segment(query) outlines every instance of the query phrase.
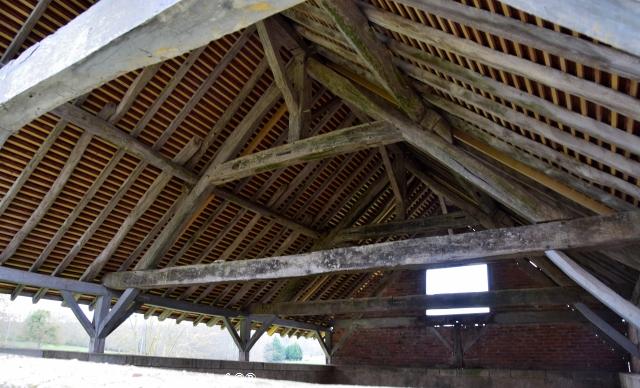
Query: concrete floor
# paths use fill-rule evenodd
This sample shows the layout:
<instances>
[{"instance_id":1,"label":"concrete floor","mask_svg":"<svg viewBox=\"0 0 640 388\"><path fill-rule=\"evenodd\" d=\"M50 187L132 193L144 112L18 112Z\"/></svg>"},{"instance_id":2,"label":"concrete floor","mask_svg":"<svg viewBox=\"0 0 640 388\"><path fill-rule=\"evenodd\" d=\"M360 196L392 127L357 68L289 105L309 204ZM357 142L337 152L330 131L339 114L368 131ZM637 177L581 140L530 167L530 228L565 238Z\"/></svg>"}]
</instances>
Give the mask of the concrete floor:
<instances>
[{"instance_id":1,"label":"concrete floor","mask_svg":"<svg viewBox=\"0 0 640 388\"><path fill-rule=\"evenodd\" d=\"M32 388L67 387L71 388L102 387L169 387L173 388L201 386L206 387L224 387L231 388L250 387L273 388L286 386L295 388L318 387L348 387L343 385L322 385L276 380L261 379L258 375L254 378L244 375L240 376L169 370L163 369L88 362L73 360L61 360L37 358L0 354L0 387L27 387Z\"/></svg>"}]
</instances>

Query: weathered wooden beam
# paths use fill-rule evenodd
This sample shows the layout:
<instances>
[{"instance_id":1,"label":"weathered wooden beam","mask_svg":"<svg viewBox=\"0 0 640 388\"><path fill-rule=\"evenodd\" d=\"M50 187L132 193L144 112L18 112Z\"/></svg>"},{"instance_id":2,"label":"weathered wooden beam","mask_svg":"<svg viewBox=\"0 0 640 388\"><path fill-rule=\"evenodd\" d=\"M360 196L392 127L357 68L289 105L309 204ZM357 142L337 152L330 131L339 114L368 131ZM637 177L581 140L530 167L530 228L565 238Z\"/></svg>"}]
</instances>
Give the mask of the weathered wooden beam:
<instances>
[{"instance_id":1,"label":"weathered wooden beam","mask_svg":"<svg viewBox=\"0 0 640 388\"><path fill-rule=\"evenodd\" d=\"M21 25L20 29L7 48L0 59L0 66L3 66L13 59L29 35L36 24L51 2L51 0L38 0L38 2L35 6L25 22Z\"/></svg>"},{"instance_id":2,"label":"weathered wooden beam","mask_svg":"<svg viewBox=\"0 0 640 388\"><path fill-rule=\"evenodd\" d=\"M625 149L634 149L639 146L638 138L590 118L556 106L548 101L528 94L463 67L437 57L395 40L388 40L387 44L392 51L402 57L410 58L411 62L420 64L461 80L477 87L481 85L482 89L553 119ZM503 135L496 135L502 139L508 137L510 142L520 144L528 141L528 147L522 148L536 149L535 153L551 160L563 159L562 163L557 163L567 167L574 173L601 184L638 196L639 191L638 187L584 164L508 130L502 129ZM479 125L485 129L500 126L485 118L431 93L423 95L435 105L477 124L477 120L490 123ZM585 193L616 209L621 208L622 201L618 200L604 192L583 182L572 179L561 179L578 190ZM299 18L296 13L288 12L289 17L300 23L307 25L315 31L332 37L336 35L319 23ZM564 136L555 130L550 132L550 136L556 137L557 133L561 137L555 140L579 151L585 144L593 150L593 146L582 141L576 142L575 138L568 135ZM562 171L545 166L543 161L527 158L528 162L534 162L536 167L555 177L562 177ZM299 28L305 36L335 51L338 46L328 40L318 40L318 35L310 36L304 28ZM413 65L395 56L393 61L402 68L417 69ZM311 10L314 17L327 18L312 7L304 7L305 13ZM467 119L469 115L477 116L474 120ZM609 159L605 156L606 163L610 164ZM523 154L519 152L519 159L521 159ZM620 160L615 154L613 159ZM329 50L322 50L323 55ZM448 105L445 109L442 104ZM534 126L535 131L540 129ZM353 66L349 64L351 71ZM541 163L544 167L540 168Z\"/></svg>"},{"instance_id":3,"label":"weathered wooden beam","mask_svg":"<svg viewBox=\"0 0 640 388\"><path fill-rule=\"evenodd\" d=\"M511 109L505 109L504 105L470 91L463 87L434 75L434 74L412 65L407 64L402 66L410 75L435 88L462 100L506 121L514 124L557 142L565 145L586 156L607 164L621 171L634 176L640 175L640 164L632 161L622 155L604 149L586 140L579 139L555 128L541 121ZM625 135L614 134L608 137L620 139L615 143L624 143ZM634 149L630 143L621 145L626 148ZM608 133L619 130L608 127ZM635 139L631 143L640 145L639 140ZM600 136L596 132L592 135Z\"/></svg>"},{"instance_id":4,"label":"weathered wooden beam","mask_svg":"<svg viewBox=\"0 0 640 388\"><path fill-rule=\"evenodd\" d=\"M506 0L504 3L550 21L606 43L640 57L640 43L637 38L640 33L640 10L637 3L633 0L567 0L560 3L550 0L545 0L533 2L526 0Z\"/></svg>"},{"instance_id":5,"label":"weathered wooden beam","mask_svg":"<svg viewBox=\"0 0 640 388\"><path fill-rule=\"evenodd\" d=\"M564 253L554 249L548 249L545 253L548 258L569 277L608 307L629 322L640 329L640 308L619 295L587 271L581 267Z\"/></svg>"},{"instance_id":6,"label":"weathered wooden beam","mask_svg":"<svg viewBox=\"0 0 640 388\"><path fill-rule=\"evenodd\" d=\"M396 201L396 213L399 220L405 219L406 214L406 197L407 193L406 170L403 162L404 156L401 150L396 149L387 149L387 147L380 147L379 149L385 168L385 170L389 178L389 181L393 190Z\"/></svg>"},{"instance_id":7,"label":"weathered wooden beam","mask_svg":"<svg viewBox=\"0 0 640 388\"><path fill-rule=\"evenodd\" d=\"M634 344L625 336L599 316L585 304L581 302L573 304L578 311L607 337L611 339L615 344L629 353L633 356L640 357L640 351L637 346Z\"/></svg>"},{"instance_id":8,"label":"weathered wooden beam","mask_svg":"<svg viewBox=\"0 0 640 388\"><path fill-rule=\"evenodd\" d=\"M211 173L202 177L211 185L220 185L235 180L264 172L314 160L327 158L346 153L358 152L365 149L398 142L402 140L400 132L392 126L383 122L364 124L297 141L292 143L276 147L250 155L243 156L219 165Z\"/></svg>"},{"instance_id":9,"label":"weathered wooden beam","mask_svg":"<svg viewBox=\"0 0 640 388\"><path fill-rule=\"evenodd\" d=\"M109 290L101 285L97 284L84 282L52 276L39 274L5 267L0 267L0 281L16 284L21 284L36 287L42 287L59 290L64 290L80 294L97 295L109 295Z\"/></svg>"},{"instance_id":10,"label":"weathered wooden beam","mask_svg":"<svg viewBox=\"0 0 640 388\"><path fill-rule=\"evenodd\" d=\"M377 25L411 37L427 44L431 44L443 49L457 53L491 66L555 87L569 93L579 96L632 118L640 119L639 102L635 98L604 86L528 60L500 52L463 38L458 37L381 9L359 2L360 7L370 21Z\"/></svg>"},{"instance_id":11,"label":"weathered wooden beam","mask_svg":"<svg viewBox=\"0 0 640 388\"><path fill-rule=\"evenodd\" d=\"M425 119L420 125L412 121L406 116L389 104L374 97L361 90L346 78L315 60L310 60L308 66L311 76L327 87L335 94L356 105L366 113L375 118L389 122L401 130L406 141L421 151L437 160L472 184L476 186L518 214L535 221L545 221L572 217L565 210L554 207L537 198L516 182L509 181L482 165L477 163L467 154L457 147L447 142L430 129L438 125L444 125L440 116L432 111L428 111Z\"/></svg>"},{"instance_id":12,"label":"weathered wooden beam","mask_svg":"<svg viewBox=\"0 0 640 388\"><path fill-rule=\"evenodd\" d=\"M464 228L470 226L476 226L478 222L462 212L457 212L448 214L415 219L411 219L404 221L395 221L387 223L375 224L349 228L341 230L334 238L334 243L340 242L373 239L393 236L397 236L444 232L451 228Z\"/></svg>"},{"instance_id":13,"label":"weathered wooden beam","mask_svg":"<svg viewBox=\"0 0 640 388\"><path fill-rule=\"evenodd\" d=\"M498 308L511 306L550 305L562 305L571 304L592 299L588 294L578 288L569 288L552 287L539 289L509 290L449 294L427 295L416 295L393 297L326 300L307 302L296 302L265 304L257 304L249 307L250 312L256 314L276 314L285 316L312 315L335 315L359 313L414 311L415 310L478 307L485 307Z\"/></svg>"},{"instance_id":14,"label":"weathered wooden beam","mask_svg":"<svg viewBox=\"0 0 640 388\"><path fill-rule=\"evenodd\" d=\"M76 317L83 328L86 332L89 337L95 336L95 329L92 324L81 309L78 303L71 292L65 290L61 290L61 294L65 303L71 310Z\"/></svg>"},{"instance_id":15,"label":"weathered wooden beam","mask_svg":"<svg viewBox=\"0 0 640 388\"><path fill-rule=\"evenodd\" d=\"M0 128L9 131L15 131L38 116L127 72L154 64L179 55L243 28L301 2L303 0L272 0L266 1L246 0L229 3L214 2L203 0L175 0L151 4L143 0L108 0L98 2L65 26L24 52L18 59L7 64L0 71Z\"/></svg>"},{"instance_id":16,"label":"weathered wooden beam","mask_svg":"<svg viewBox=\"0 0 640 388\"><path fill-rule=\"evenodd\" d=\"M320 4L332 18L346 39L352 46L380 83L389 91L403 111L415 120L420 120L425 109L422 101L411 88L408 82L389 59L390 55L387 48L378 40L374 31L369 27L369 22L356 3L352 1L332 0L321 0Z\"/></svg>"},{"instance_id":17,"label":"weathered wooden beam","mask_svg":"<svg viewBox=\"0 0 640 388\"><path fill-rule=\"evenodd\" d=\"M121 272L106 274L104 284L111 288L120 289L135 287L143 289L186 285L263 280L333 273L358 272L388 269L423 268L437 264L463 263L484 258L501 258L535 254L552 249L558 250L579 248L588 249L630 244L640 239L640 212L628 212L605 216L598 216L579 219L453 235L431 237L314 252L288 256L177 267L158 270Z\"/></svg>"},{"instance_id":18,"label":"weathered wooden beam","mask_svg":"<svg viewBox=\"0 0 640 388\"><path fill-rule=\"evenodd\" d=\"M106 140L123 149L144 161L162 169L167 172L180 178L189 184L193 184L198 180L195 174L158 153L142 143L138 140L122 131L109 122L70 104L64 104L59 107L54 109L53 112L62 118L79 126L90 133Z\"/></svg>"},{"instance_id":19,"label":"weathered wooden beam","mask_svg":"<svg viewBox=\"0 0 640 388\"><path fill-rule=\"evenodd\" d=\"M246 316L246 313L236 310L218 308L214 306L192 303L184 301L167 298L149 294L139 294L135 300L151 306L155 306L173 310L219 317L226 317L231 318L235 317ZM272 324L284 327L289 327L298 328L304 330L327 330L323 327L293 320L276 318ZM260 317L248 317L251 319L260 320Z\"/></svg>"},{"instance_id":20,"label":"weathered wooden beam","mask_svg":"<svg viewBox=\"0 0 640 388\"><path fill-rule=\"evenodd\" d=\"M276 84L280 90L282 94L289 112L289 141L294 141L299 140L304 129L302 120L300 94L297 89L299 85L295 85L291 76L286 69L286 63L281 54L280 50L283 45L283 37L284 33L278 21L274 16L257 23L257 28L264 51ZM299 71L299 62L294 67L294 71Z\"/></svg>"},{"instance_id":21,"label":"weathered wooden beam","mask_svg":"<svg viewBox=\"0 0 640 388\"><path fill-rule=\"evenodd\" d=\"M570 60L633 79L640 79L640 59L636 56L627 54L626 52L571 35L558 32L496 13L446 0L402 0L398 2L426 12L443 16L450 20L530 46ZM596 4L604 9L605 15L594 18L598 24L606 23L604 19L612 16L617 29L628 29L631 25L620 26L623 21L613 17L612 13L616 1L576 1L559 4L546 0L551 8L547 8L540 4L522 0L507 1L503 3L510 4L549 21L564 19L559 24L593 37L584 31L589 28L595 29L595 25L578 21L575 17L576 12L582 13L587 3ZM564 15L561 10L571 9L570 13ZM607 38L617 39L619 36L611 36ZM600 14L594 12L590 17Z\"/></svg>"}]
</instances>

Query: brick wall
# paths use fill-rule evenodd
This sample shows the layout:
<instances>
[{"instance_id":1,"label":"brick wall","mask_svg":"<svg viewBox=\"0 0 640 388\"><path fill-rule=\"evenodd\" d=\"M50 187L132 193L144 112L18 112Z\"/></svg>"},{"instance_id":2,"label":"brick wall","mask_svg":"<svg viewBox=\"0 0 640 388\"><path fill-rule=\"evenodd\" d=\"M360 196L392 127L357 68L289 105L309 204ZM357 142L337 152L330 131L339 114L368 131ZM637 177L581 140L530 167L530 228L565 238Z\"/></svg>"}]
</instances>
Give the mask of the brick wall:
<instances>
[{"instance_id":1,"label":"brick wall","mask_svg":"<svg viewBox=\"0 0 640 388\"><path fill-rule=\"evenodd\" d=\"M564 324L490 325L483 327L410 327L357 329L347 338L333 358L333 363L339 365L369 365L444 368L458 367L460 360L454 356L453 345L454 330L459 330L464 350L462 361L465 368L494 368L517 369L626 371L626 354L613 349L588 326L580 323L562 323ZM507 289L540 287L512 262L503 262L490 265L490 289ZM408 271L386 289L383 296L396 296L424 293L424 271ZM334 344L339 343L345 331L339 329L334 336Z\"/></svg>"}]
</instances>

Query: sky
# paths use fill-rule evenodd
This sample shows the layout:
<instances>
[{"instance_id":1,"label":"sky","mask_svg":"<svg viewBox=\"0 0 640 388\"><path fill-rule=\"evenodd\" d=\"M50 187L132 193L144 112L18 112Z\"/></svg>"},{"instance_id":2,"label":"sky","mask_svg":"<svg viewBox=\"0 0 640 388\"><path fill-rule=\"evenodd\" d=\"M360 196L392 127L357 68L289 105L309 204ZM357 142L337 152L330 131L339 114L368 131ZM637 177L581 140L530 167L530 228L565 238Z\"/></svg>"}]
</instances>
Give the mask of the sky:
<instances>
[{"instance_id":1,"label":"sky","mask_svg":"<svg viewBox=\"0 0 640 388\"><path fill-rule=\"evenodd\" d=\"M428 269L426 273L426 289L428 295L451 293L476 292L488 291L488 277L486 264L473 265L447 268ZM483 313L489 313L489 307L479 307L477 308L437 309L426 309L427 315L449 315L460 314Z\"/></svg>"}]
</instances>

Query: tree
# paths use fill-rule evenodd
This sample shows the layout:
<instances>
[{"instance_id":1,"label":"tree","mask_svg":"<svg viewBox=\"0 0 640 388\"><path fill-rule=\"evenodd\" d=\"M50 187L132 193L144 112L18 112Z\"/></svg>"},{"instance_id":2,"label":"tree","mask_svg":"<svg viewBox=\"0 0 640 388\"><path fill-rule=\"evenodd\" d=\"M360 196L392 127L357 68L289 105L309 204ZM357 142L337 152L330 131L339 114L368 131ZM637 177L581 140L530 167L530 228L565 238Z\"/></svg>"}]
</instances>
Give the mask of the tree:
<instances>
[{"instance_id":1,"label":"tree","mask_svg":"<svg viewBox=\"0 0 640 388\"><path fill-rule=\"evenodd\" d=\"M42 344L46 342L50 343L56 340L57 334L57 327L52 323L50 321L51 316L49 312L45 310L36 310L28 315L23 334L23 338L28 341L35 342L38 348L40 348Z\"/></svg>"},{"instance_id":2,"label":"tree","mask_svg":"<svg viewBox=\"0 0 640 388\"><path fill-rule=\"evenodd\" d=\"M295 343L288 345L285 350L286 359L290 361L298 361L302 360L303 357L303 353L301 348L299 344L298 343Z\"/></svg>"},{"instance_id":3,"label":"tree","mask_svg":"<svg viewBox=\"0 0 640 388\"><path fill-rule=\"evenodd\" d=\"M265 355L265 359L270 362L278 362L282 361L286 359L286 354L285 349L280 340L277 336L274 336L272 342L265 347L264 351Z\"/></svg>"}]
</instances>

